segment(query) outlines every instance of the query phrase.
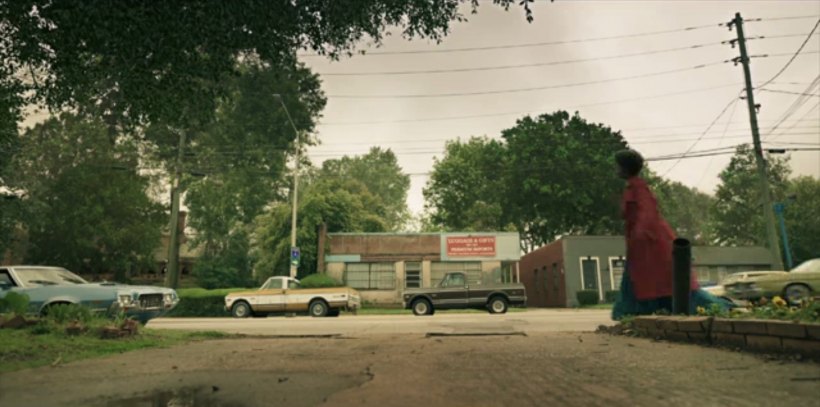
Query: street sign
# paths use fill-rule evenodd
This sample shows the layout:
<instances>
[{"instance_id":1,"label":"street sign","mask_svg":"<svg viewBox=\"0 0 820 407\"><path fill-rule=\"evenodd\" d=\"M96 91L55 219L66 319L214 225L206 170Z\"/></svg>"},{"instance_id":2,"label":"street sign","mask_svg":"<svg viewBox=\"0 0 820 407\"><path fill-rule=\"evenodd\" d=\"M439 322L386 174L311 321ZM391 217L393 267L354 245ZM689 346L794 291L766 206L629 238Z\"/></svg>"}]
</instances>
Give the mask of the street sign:
<instances>
[{"instance_id":1,"label":"street sign","mask_svg":"<svg viewBox=\"0 0 820 407\"><path fill-rule=\"evenodd\" d=\"M298 267L300 262L300 249L297 247L292 247L291 250L291 266L296 267Z\"/></svg>"}]
</instances>

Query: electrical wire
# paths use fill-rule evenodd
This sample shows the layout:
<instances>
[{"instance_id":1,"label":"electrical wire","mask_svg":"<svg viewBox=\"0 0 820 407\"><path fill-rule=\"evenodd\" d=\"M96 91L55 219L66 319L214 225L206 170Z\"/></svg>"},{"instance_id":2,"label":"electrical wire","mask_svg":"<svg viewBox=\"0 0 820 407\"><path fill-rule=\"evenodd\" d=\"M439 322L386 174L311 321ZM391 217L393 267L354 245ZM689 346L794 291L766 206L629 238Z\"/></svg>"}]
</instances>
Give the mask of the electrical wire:
<instances>
[{"instance_id":1,"label":"electrical wire","mask_svg":"<svg viewBox=\"0 0 820 407\"><path fill-rule=\"evenodd\" d=\"M818 26L820 26L820 20L819 18L811 31L803 42L798 48L793 55L781 69L771 78L767 81L758 87L763 88L778 78L783 72L787 70L792 63L800 54L806 45L817 30Z\"/></svg>"},{"instance_id":2,"label":"electrical wire","mask_svg":"<svg viewBox=\"0 0 820 407\"><path fill-rule=\"evenodd\" d=\"M736 111L737 105L741 99L736 99L726 123L723 132L718 140L718 147L722 147L723 140L727 132L732 119ZM710 158L698 181L695 185L699 187L705 179L706 176L709 172L714 162L714 158Z\"/></svg>"}]
</instances>

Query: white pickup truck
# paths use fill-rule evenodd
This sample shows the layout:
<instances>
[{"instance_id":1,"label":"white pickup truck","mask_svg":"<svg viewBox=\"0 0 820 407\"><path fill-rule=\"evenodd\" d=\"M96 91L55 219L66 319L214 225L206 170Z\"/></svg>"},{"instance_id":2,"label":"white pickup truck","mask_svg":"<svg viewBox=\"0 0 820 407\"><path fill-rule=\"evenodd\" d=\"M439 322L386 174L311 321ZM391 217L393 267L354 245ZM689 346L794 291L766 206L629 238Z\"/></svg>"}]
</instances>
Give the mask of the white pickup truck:
<instances>
[{"instance_id":1,"label":"white pickup truck","mask_svg":"<svg viewBox=\"0 0 820 407\"><path fill-rule=\"evenodd\" d=\"M338 316L341 310L356 312L361 306L361 296L359 292L349 287L308 288L302 289L298 279L286 277L270 277L259 289L230 293L225 298L225 307L234 317L245 318L250 316L261 317L266 316L271 313L295 313L306 312L313 317Z\"/></svg>"}]
</instances>

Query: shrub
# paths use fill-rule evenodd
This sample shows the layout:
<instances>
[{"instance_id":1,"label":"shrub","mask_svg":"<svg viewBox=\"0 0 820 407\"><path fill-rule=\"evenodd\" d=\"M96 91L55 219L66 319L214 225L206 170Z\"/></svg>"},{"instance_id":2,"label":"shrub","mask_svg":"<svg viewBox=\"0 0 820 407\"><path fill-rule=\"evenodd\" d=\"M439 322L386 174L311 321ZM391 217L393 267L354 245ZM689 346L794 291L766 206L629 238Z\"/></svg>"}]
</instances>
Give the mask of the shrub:
<instances>
[{"instance_id":1,"label":"shrub","mask_svg":"<svg viewBox=\"0 0 820 407\"><path fill-rule=\"evenodd\" d=\"M224 299L226 295L220 290L216 290L212 293L206 293L198 292L196 296L184 296L180 293L180 300L177 306L166 315L170 317L219 317L230 316L230 313L224 309L225 305Z\"/></svg>"},{"instance_id":2,"label":"shrub","mask_svg":"<svg viewBox=\"0 0 820 407\"><path fill-rule=\"evenodd\" d=\"M46 319L58 324L63 324L74 321L80 322L86 324L92 320L93 316L91 310L87 307L75 304L58 304L47 307Z\"/></svg>"},{"instance_id":3,"label":"shrub","mask_svg":"<svg viewBox=\"0 0 820 407\"><path fill-rule=\"evenodd\" d=\"M342 283L327 275L323 273L315 273L317 274L312 274L300 280L301 286L303 288L315 288L332 287L336 287L343 286Z\"/></svg>"},{"instance_id":4,"label":"shrub","mask_svg":"<svg viewBox=\"0 0 820 407\"><path fill-rule=\"evenodd\" d=\"M581 306L590 305L594 305L598 304L599 300L599 294L597 290L581 290L576 293L577 300Z\"/></svg>"},{"instance_id":5,"label":"shrub","mask_svg":"<svg viewBox=\"0 0 820 407\"><path fill-rule=\"evenodd\" d=\"M24 315L28 309L29 305L29 297L25 294L10 291L6 293L5 297L0 298L0 313L12 313L18 315Z\"/></svg>"},{"instance_id":6,"label":"shrub","mask_svg":"<svg viewBox=\"0 0 820 407\"><path fill-rule=\"evenodd\" d=\"M614 303L618 300L620 292L617 290L609 290L605 292L605 303Z\"/></svg>"}]
</instances>

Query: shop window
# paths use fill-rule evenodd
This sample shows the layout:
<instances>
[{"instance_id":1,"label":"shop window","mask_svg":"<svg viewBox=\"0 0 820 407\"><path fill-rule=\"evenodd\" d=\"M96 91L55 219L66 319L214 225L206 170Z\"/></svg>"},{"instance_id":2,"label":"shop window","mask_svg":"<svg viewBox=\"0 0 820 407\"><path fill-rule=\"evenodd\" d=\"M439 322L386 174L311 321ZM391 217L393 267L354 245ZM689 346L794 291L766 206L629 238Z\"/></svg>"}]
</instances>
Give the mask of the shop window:
<instances>
[{"instance_id":1,"label":"shop window","mask_svg":"<svg viewBox=\"0 0 820 407\"><path fill-rule=\"evenodd\" d=\"M421 262L405 262L405 288L421 288L422 277L421 274Z\"/></svg>"},{"instance_id":2,"label":"shop window","mask_svg":"<svg viewBox=\"0 0 820 407\"><path fill-rule=\"evenodd\" d=\"M344 277L345 284L352 288L367 290L391 290L395 289L395 267L393 263L346 263Z\"/></svg>"}]
</instances>

